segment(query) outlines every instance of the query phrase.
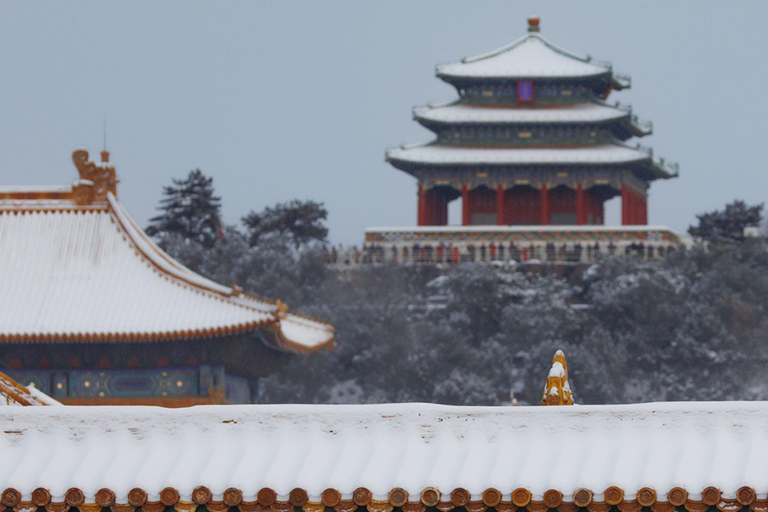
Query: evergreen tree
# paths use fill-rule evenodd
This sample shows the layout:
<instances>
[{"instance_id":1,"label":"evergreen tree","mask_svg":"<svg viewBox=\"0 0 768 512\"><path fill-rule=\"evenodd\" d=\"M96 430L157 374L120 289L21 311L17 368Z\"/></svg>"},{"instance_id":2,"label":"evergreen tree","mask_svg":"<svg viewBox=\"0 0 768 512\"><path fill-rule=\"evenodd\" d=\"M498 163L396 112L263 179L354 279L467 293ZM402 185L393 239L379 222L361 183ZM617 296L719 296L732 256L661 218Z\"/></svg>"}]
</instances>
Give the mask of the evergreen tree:
<instances>
[{"instance_id":1,"label":"evergreen tree","mask_svg":"<svg viewBox=\"0 0 768 512\"><path fill-rule=\"evenodd\" d=\"M315 241L323 243L327 240L328 230L323 223L327 217L327 211L322 204L311 200L303 201L295 199L286 203L277 204L273 207L266 207L260 214L252 211L241 220L246 225L248 240L252 247L258 245L262 239L276 236L283 239L287 244L293 244L297 249L300 245Z\"/></svg>"},{"instance_id":2,"label":"evergreen tree","mask_svg":"<svg viewBox=\"0 0 768 512\"><path fill-rule=\"evenodd\" d=\"M757 227L762 219L763 204L749 206L743 201L737 200L732 203L728 204L723 211L718 210L698 215L699 226L690 226L688 231L694 237L702 241L711 242L725 242L740 241L744 239L744 227Z\"/></svg>"},{"instance_id":3,"label":"evergreen tree","mask_svg":"<svg viewBox=\"0 0 768 512\"><path fill-rule=\"evenodd\" d=\"M213 179L204 175L198 168L189 173L186 179L172 179L173 185L163 187L163 197L158 208L162 213L151 219L146 231L151 236L161 236L171 234L177 235L187 240L192 240L208 248L212 247L218 238L221 229L220 216L220 198L214 195Z\"/></svg>"}]
</instances>

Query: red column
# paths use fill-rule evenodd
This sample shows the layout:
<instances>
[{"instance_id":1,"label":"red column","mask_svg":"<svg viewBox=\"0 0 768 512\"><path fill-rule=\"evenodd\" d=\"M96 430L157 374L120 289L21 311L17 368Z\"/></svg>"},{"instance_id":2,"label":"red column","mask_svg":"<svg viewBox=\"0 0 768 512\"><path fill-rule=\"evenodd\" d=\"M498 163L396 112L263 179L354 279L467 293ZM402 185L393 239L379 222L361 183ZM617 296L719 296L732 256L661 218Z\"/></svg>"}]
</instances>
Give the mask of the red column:
<instances>
[{"instance_id":1,"label":"red column","mask_svg":"<svg viewBox=\"0 0 768 512\"><path fill-rule=\"evenodd\" d=\"M505 225L504 218L504 186L500 184L497 187L497 225Z\"/></svg>"},{"instance_id":2,"label":"red column","mask_svg":"<svg viewBox=\"0 0 768 512\"><path fill-rule=\"evenodd\" d=\"M577 225L583 225L585 222L584 207L583 184L579 183L576 188L576 193Z\"/></svg>"},{"instance_id":3,"label":"red column","mask_svg":"<svg viewBox=\"0 0 768 512\"><path fill-rule=\"evenodd\" d=\"M440 195L441 196L435 196L434 200L435 208L435 220L434 225L447 225L447 202L444 196Z\"/></svg>"},{"instance_id":4,"label":"red column","mask_svg":"<svg viewBox=\"0 0 768 512\"><path fill-rule=\"evenodd\" d=\"M633 190L629 190L629 217L632 221L632 226L637 226L637 207L639 206L637 200L637 193Z\"/></svg>"},{"instance_id":5,"label":"red column","mask_svg":"<svg viewBox=\"0 0 768 512\"><path fill-rule=\"evenodd\" d=\"M647 195L639 195L639 206L640 211L639 216L638 223L642 225L647 225L648 223L647 199Z\"/></svg>"},{"instance_id":6,"label":"red column","mask_svg":"<svg viewBox=\"0 0 768 512\"><path fill-rule=\"evenodd\" d=\"M639 198L639 194L633 190L632 193L632 225L639 225L639 209L640 205Z\"/></svg>"},{"instance_id":7,"label":"red column","mask_svg":"<svg viewBox=\"0 0 768 512\"><path fill-rule=\"evenodd\" d=\"M417 220L417 224L420 226L426 225L426 192L423 185L418 185L418 203Z\"/></svg>"},{"instance_id":8,"label":"red column","mask_svg":"<svg viewBox=\"0 0 768 512\"><path fill-rule=\"evenodd\" d=\"M471 224L471 220L469 198L469 187L465 183L462 187L462 225L467 226Z\"/></svg>"},{"instance_id":9,"label":"red column","mask_svg":"<svg viewBox=\"0 0 768 512\"><path fill-rule=\"evenodd\" d=\"M629 202L630 208L629 212L630 222L631 225L637 225L637 195L635 191L630 188L629 191L629 196L630 200Z\"/></svg>"},{"instance_id":10,"label":"red column","mask_svg":"<svg viewBox=\"0 0 768 512\"><path fill-rule=\"evenodd\" d=\"M629 191L627 185L623 184L621 188L622 204L622 225L630 225L629 214L630 209L629 200Z\"/></svg>"},{"instance_id":11,"label":"red column","mask_svg":"<svg viewBox=\"0 0 768 512\"><path fill-rule=\"evenodd\" d=\"M549 221L548 194L548 188L547 184L542 184L541 189L541 225L549 225Z\"/></svg>"}]
</instances>

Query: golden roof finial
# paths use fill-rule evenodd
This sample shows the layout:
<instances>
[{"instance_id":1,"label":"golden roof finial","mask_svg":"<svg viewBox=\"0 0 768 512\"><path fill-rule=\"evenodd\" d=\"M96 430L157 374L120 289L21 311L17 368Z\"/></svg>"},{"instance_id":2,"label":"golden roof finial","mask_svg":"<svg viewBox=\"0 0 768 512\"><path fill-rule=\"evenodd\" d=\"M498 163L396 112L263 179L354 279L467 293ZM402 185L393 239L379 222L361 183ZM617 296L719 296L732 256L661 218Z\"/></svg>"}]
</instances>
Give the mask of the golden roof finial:
<instances>
[{"instance_id":1,"label":"golden roof finial","mask_svg":"<svg viewBox=\"0 0 768 512\"><path fill-rule=\"evenodd\" d=\"M528 18L528 31L531 32L539 32L540 19L539 16L534 15Z\"/></svg>"},{"instance_id":2,"label":"golden roof finial","mask_svg":"<svg viewBox=\"0 0 768 512\"><path fill-rule=\"evenodd\" d=\"M278 299L275 304L276 304L276 311L272 314L276 317L280 319L285 318L289 309L288 305L284 303Z\"/></svg>"},{"instance_id":3,"label":"golden roof finial","mask_svg":"<svg viewBox=\"0 0 768 512\"><path fill-rule=\"evenodd\" d=\"M574 405L571 389L568 380L568 373L567 362L564 354L561 350L557 350L553 358L552 365L547 378L542 399L543 405Z\"/></svg>"}]
</instances>

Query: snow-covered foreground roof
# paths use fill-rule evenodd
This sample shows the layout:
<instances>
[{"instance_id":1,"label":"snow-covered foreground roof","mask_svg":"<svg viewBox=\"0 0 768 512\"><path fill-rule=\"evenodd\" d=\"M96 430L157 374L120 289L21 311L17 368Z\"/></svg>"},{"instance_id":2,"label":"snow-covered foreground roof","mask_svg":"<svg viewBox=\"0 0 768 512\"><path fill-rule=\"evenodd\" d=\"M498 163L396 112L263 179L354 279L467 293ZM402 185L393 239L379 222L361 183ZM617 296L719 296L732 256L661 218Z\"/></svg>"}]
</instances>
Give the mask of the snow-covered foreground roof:
<instances>
[{"instance_id":1,"label":"snow-covered foreground roof","mask_svg":"<svg viewBox=\"0 0 768 512\"><path fill-rule=\"evenodd\" d=\"M610 66L591 62L589 58L578 56L558 47L536 32L531 32L510 44L488 53L471 58L466 58L459 62L448 64L438 65L436 71L437 76L446 80L466 78L474 79L481 78L501 79L587 77L612 73Z\"/></svg>"},{"instance_id":2,"label":"snow-covered foreground roof","mask_svg":"<svg viewBox=\"0 0 768 512\"><path fill-rule=\"evenodd\" d=\"M144 235L113 195L109 192L104 203L78 204L73 187L25 191L20 187L5 187L0 190L0 341L40 342L45 341L148 341L233 334L273 326L278 341L284 348L294 351L314 351L332 344L334 332L330 325L287 313L275 303L257 299L204 278L175 261Z\"/></svg>"},{"instance_id":3,"label":"snow-covered foreground roof","mask_svg":"<svg viewBox=\"0 0 768 512\"><path fill-rule=\"evenodd\" d=\"M533 512L568 504L674 504L713 504L730 511L751 503L762 511L768 490L768 403L725 402L721 403L657 403L617 406L521 407L455 407L421 404L342 406L206 406L175 410L146 407L67 407L3 408L0 412L0 487L6 507L32 501L35 489L35 502L61 503L140 506L146 502L220 504L304 505L305 512L322 510L320 503L345 511L367 503L371 512L412 503L410 510L439 503L441 512L468 503L510 511L526 505Z\"/></svg>"},{"instance_id":4,"label":"snow-covered foreground roof","mask_svg":"<svg viewBox=\"0 0 768 512\"><path fill-rule=\"evenodd\" d=\"M484 123L491 124L514 123L596 123L610 121L629 117L630 113L624 110L598 103L580 103L546 108L494 106L480 106L465 104L455 104L430 107L418 107L414 109L414 116L419 120L438 123Z\"/></svg>"},{"instance_id":5,"label":"snow-covered foreground roof","mask_svg":"<svg viewBox=\"0 0 768 512\"><path fill-rule=\"evenodd\" d=\"M430 165L475 165L559 164L612 164L650 161L649 154L641 150L615 144L606 144L593 146L538 148L458 147L433 144L422 144L389 149L386 154L387 160L395 164L399 163L415 165L425 164Z\"/></svg>"}]
</instances>

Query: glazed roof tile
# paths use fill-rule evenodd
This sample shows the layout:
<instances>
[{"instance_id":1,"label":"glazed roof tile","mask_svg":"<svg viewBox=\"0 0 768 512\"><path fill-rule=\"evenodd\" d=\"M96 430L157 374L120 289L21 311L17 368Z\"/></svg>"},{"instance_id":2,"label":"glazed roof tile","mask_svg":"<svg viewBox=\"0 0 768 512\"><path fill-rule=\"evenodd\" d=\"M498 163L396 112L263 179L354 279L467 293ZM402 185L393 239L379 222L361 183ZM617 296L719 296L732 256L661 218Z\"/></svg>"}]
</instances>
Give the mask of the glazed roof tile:
<instances>
[{"instance_id":1,"label":"glazed roof tile","mask_svg":"<svg viewBox=\"0 0 768 512\"><path fill-rule=\"evenodd\" d=\"M282 503L281 511L303 506L305 512L322 511L324 505L353 511L356 505L368 505L371 512L408 504L413 511L441 502L440 511L468 504L478 505L467 510L484 510L485 505L509 512L527 505L529 512L540 512L563 505L561 512L594 504L622 505L622 512L657 503L667 512L681 505L716 505L725 511L752 504L763 511L768 494L768 437L768 405L764 402L693 402L606 406L534 407L456 407L422 404L343 406L206 406L175 410L147 407L58 407L6 408L0 411L0 449L5 463L0 467L0 487L5 507L23 507L25 503L115 504L185 506L209 504L209 510L227 510L221 505L255 507Z\"/></svg>"}]
</instances>

